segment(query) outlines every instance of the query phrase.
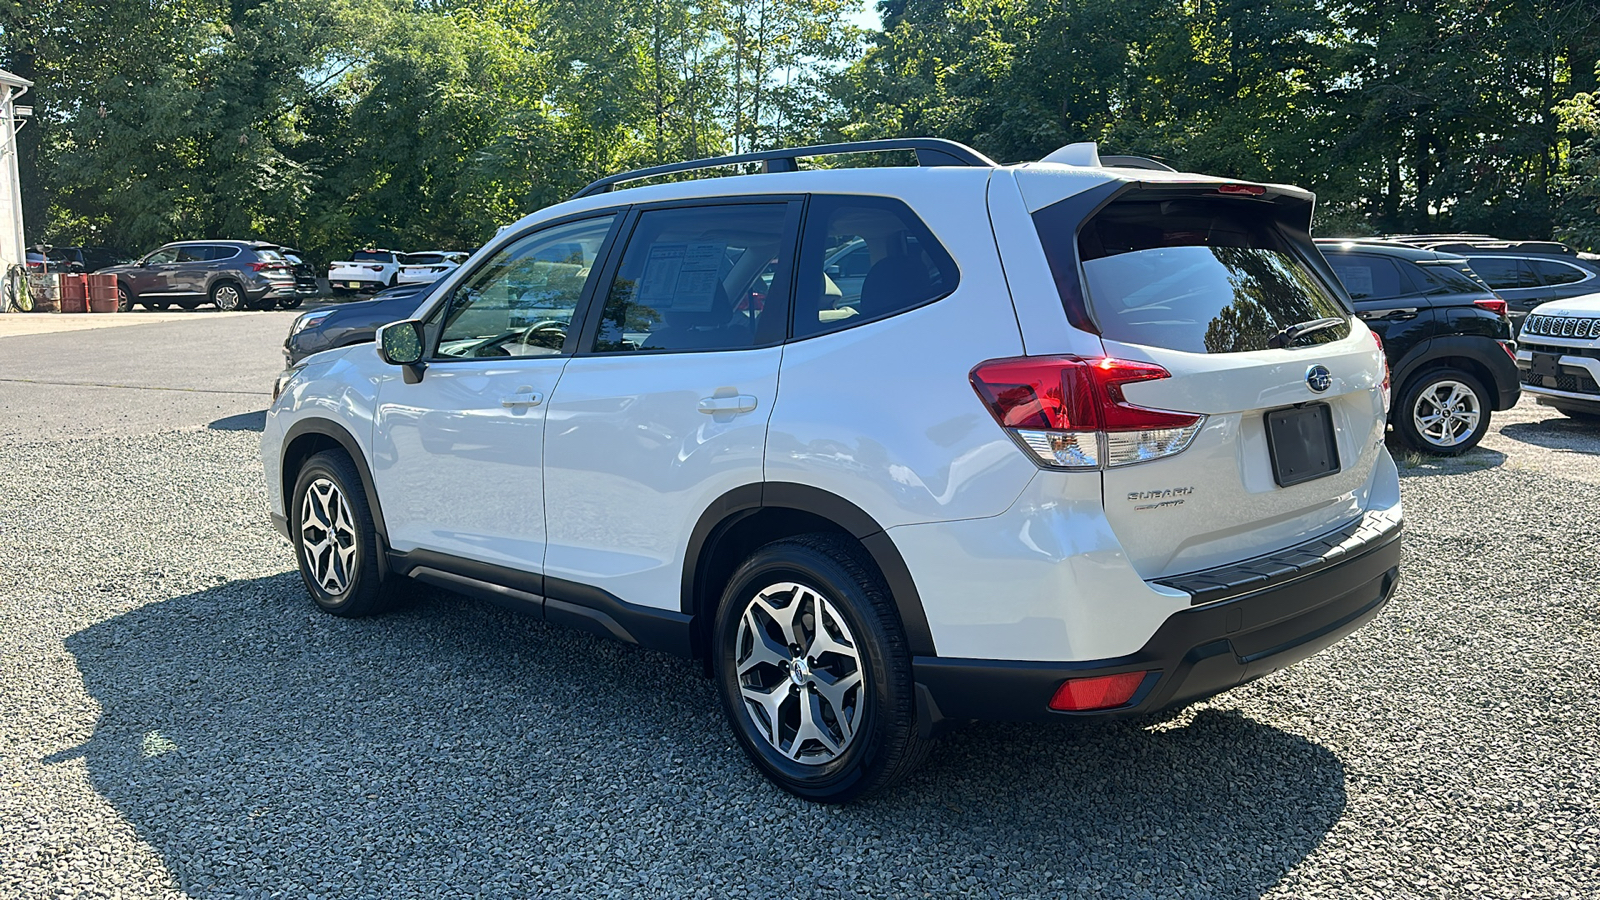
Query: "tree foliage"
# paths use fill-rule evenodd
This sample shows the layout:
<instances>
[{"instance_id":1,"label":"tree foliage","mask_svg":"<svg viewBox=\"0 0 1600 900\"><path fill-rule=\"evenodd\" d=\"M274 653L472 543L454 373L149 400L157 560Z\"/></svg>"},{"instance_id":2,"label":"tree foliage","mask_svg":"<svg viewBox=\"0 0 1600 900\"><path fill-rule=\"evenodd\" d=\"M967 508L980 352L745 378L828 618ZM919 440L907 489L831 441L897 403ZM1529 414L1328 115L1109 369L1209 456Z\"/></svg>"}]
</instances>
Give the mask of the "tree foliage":
<instances>
[{"instance_id":1,"label":"tree foliage","mask_svg":"<svg viewBox=\"0 0 1600 900\"><path fill-rule=\"evenodd\" d=\"M881 0L884 29L865 34L848 25L857 0L37 0L0 0L0 65L37 83L30 99L38 112L17 141L30 241L105 243L136 250L176 237L259 237L296 244L322 258L362 245L472 247L505 223L620 168L834 138L930 135L962 140L1003 161L1034 159L1070 141L1096 140L1109 151L1154 155L1182 168L1304 185L1320 194L1319 231L1483 231L1510 237L1565 236L1593 247L1600 239L1600 119L1597 109L1600 0L1127 0Z\"/></svg>"}]
</instances>

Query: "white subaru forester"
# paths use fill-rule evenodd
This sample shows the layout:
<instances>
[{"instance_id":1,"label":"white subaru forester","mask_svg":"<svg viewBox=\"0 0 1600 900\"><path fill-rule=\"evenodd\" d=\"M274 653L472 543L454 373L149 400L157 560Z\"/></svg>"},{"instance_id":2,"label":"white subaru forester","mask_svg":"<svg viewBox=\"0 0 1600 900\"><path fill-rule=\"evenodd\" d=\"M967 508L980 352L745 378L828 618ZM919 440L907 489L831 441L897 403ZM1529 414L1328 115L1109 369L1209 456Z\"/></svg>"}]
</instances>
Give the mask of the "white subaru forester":
<instances>
[{"instance_id":1,"label":"white subaru forester","mask_svg":"<svg viewBox=\"0 0 1600 900\"><path fill-rule=\"evenodd\" d=\"M317 353L282 377L261 444L275 522L292 543L313 600L335 615L373 614L407 577L465 592L643 647L703 660L718 684L733 734L769 779L803 798L841 802L887 786L911 771L946 724L976 719L1043 720L1156 712L1212 695L1309 656L1375 618L1398 584L1401 508L1396 468L1385 448L1385 359L1308 234L1314 197L1299 189L1185 174L1074 144L1037 163L1002 167L959 143L912 139L746 154L615 175L508 228L433 291L412 320L386 325L370 344ZM801 170L800 158L884 149L915 152L917 167ZM760 173L615 189L626 182L738 163L762 164Z\"/></svg>"}]
</instances>

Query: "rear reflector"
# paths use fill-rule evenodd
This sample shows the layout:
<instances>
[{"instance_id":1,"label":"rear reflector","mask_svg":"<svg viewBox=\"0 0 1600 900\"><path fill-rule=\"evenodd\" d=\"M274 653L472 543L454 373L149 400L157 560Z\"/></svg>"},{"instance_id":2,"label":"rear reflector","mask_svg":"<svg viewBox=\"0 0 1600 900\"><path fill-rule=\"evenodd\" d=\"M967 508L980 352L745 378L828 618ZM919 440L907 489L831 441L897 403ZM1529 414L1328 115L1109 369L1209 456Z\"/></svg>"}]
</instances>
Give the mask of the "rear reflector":
<instances>
[{"instance_id":1,"label":"rear reflector","mask_svg":"<svg viewBox=\"0 0 1600 900\"><path fill-rule=\"evenodd\" d=\"M1065 682L1058 688L1049 704L1050 709L1060 711L1083 711L1116 708L1126 705L1136 692L1146 676L1148 672L1138 671L1111 675L1072 679Z\"/></svg>"},{"instance_id":2,"label":"rear reflector","mask_svg":"<svg viewBox=\"0 0 1600 900\"><path fill-rule=\"evenodd\" d=\"M1197 414L1150 409L1130 404L1123 395L1124 384L1171 377L1166 370L1154 364L1109 358L1087 360L1070 356L1012 358L986 361L973 369L969 380L998 423L1043 464L1062 468L1094 468L1126 465L1177 454L1188 448L1206 418Z\"/></svg>"},{"instance_id":3,"label":"rear reflector","mask_svg":"<svg viewBox=\"0 0 1600 900\"><path fill-rule=\"evenodd\" d=\"M1479 299L1472 302L1477 307L1491 312L1501 317L1507 317L1507 304L1505 300L1497 298L1491 299Z\"/></svg>"}]
</instances>

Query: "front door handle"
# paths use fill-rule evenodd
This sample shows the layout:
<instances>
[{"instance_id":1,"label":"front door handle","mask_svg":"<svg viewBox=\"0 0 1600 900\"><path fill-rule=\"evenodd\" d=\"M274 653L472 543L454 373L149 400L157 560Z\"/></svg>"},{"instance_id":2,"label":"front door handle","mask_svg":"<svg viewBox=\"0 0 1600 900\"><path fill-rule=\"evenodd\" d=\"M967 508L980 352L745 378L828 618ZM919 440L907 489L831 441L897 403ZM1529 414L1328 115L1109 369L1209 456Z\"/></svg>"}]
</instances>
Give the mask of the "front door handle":
<instances>
[{"instance_id":1,"label":"front door handle","mask_svg":"<svg viewBox=\"0 0 1600 900\"><path fill-rule=\"evenodd\" d=\"M502 407L510 409L533 407L542 403L543 398L542 394L530 391L532 389L523 388L513 395L500 400Z\"/></svg>"},{"instance_id":2,"label":"front door handle","mask_svg":"<svg viewBox=\"0 0 1600 900\"><path fill-rule=\"evenodd\" d=\"M746 413L756 410L758 403L757 398L750 395L735 395L704 398L699 401L698 408L700 412L713 415L721 413Z\"/></svg>"}]
</instances>

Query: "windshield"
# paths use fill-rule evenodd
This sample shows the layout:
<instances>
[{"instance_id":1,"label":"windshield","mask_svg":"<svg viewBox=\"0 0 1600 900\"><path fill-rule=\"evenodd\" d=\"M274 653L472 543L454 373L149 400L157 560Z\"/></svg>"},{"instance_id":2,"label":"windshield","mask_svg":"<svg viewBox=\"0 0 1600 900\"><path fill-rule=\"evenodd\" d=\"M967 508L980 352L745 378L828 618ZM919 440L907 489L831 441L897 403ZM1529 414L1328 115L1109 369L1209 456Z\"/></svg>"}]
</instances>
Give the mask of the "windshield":
<instances>
[{"instance_id":1,"label":"windshield","mask_svg":"<svg viewBox=\"0 0 1600 900\"><path fill-rule=\"evenodd\" d=\"M1229 353L1269 349L1285 339L1279 335L1294 326L1329 318L1343 319L1336 327L1309 330L1287 342L1290 347L1337 341L1350 335L1349 311L1306 261L1301 249L1277 226L1268 205L1228 199L1185 198L1168 200L1113 202L1081 228L1078 240L1088 302L1106 339L1198 353ZM1065 236L1041 230L1042 241L1060 240Z\"/></svg>"}]
</instances>

